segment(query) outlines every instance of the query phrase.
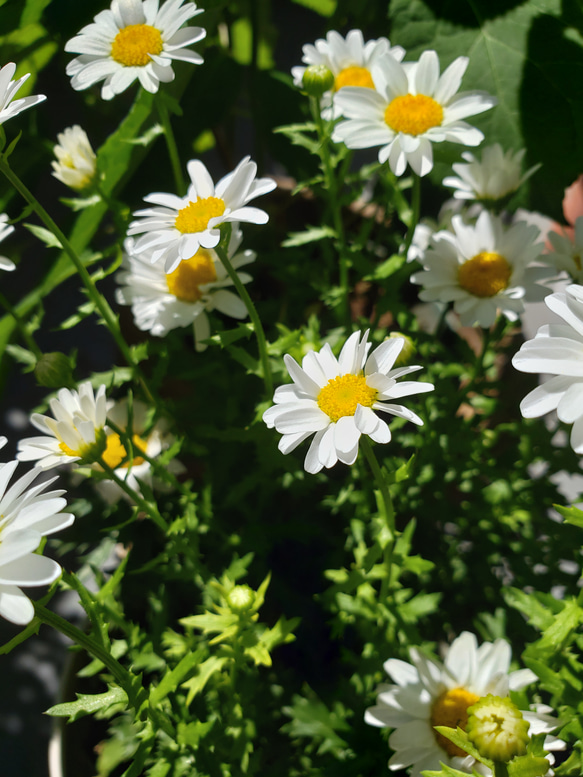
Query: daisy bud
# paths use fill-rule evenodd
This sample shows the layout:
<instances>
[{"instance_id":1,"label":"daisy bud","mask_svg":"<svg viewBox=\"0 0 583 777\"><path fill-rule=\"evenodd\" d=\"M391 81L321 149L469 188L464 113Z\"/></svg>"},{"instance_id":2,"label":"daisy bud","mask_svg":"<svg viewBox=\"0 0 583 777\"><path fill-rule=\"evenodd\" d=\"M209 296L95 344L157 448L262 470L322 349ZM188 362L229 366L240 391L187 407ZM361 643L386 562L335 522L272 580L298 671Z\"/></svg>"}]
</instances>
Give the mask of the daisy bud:
<instances>
[{"instance_id":1,"label":"daisy bud","mask_svg":"<svg viewBox=\"0 0 583 777\"><path fill-rule=\"evenodd\" d=\"M416 352L416 348L412 339L408 336L400 332L389 332L387 339L391 339L395 338L404 340L404 344L400 353L395 362L395 367L400 367L408 364Z\"/></svg>"},{"instance_id":2,"label":"daisy bud","mask_svg":"<svg viewBox=\"0 0 583 777\"><path fill-rule=\"evenodd\" d=\"M71 364L69 358L64 354L60 352L53 352L45 354L38 360L34 371L36 379L39 385L49 388L59 388L63 386L70 386L74 384Z\"/></svg>"},{"instance_id":3,"label":"daisy bud","mask_svg":"<svg viewBox=\"0 0 583 777\"><path fill-rule=\"evenodd\" d=\"M319 98L326 92L333 88L335 80L334 75L330 69L324 65L320 64L307 67L304 73L302 81L302 86L304 90L308 95Z\"/></svg>"},{"instance_id":4,"label":"daisy bud","mask_svg":"<svg viewBox=\"0 0 583 777\"><path fill-rule=\"evenodd\" d=\"M499 762L508 762L516 757L525 755L527 751L529 723L524 719L519 709L513 704L509 698L503 698L488 694L473 705L468 710L468 721L466 729L467 736L484 758Z\"/></svg>"},{"instance_id":5,"label":"daisy bud","mask_svg":"<svg viewBox=\"0 0 583 777\"><path fill-rule=\"evenodd\" d=\"M72 189L80 191L85 189L94 181L96 170L96 157L86 133L78 124L67 129L57 135L58 143L53 150L57 160L52 162L53 176Z\"/></svg>"},{"instance_id":6,"label":"daisy bud","mask_svg":"<svg viewBox=\"0 0 583 777\"><path fill-rule=\"evenodd\" d=\"M229 607L233 613L240 614L247 612L253 606L255 598L253 590L247 585L236 585L227 595L226 599Z\"/></svg>"}]
</instances>

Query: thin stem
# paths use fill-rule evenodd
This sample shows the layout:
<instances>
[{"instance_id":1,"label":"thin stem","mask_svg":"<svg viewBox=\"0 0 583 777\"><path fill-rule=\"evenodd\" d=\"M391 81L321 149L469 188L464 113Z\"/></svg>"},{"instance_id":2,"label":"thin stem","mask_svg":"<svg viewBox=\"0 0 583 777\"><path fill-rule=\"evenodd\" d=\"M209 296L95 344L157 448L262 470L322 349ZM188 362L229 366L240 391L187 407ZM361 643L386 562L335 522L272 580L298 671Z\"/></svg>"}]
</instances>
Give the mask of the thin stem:
<instances>
[{"instance_id":1,"label":"thin stem","mask_svg":"<svg viewBox=\"0 0 583 777\"><path fill-rule=\"evenodd\" d=\"M27 329L25 323L4 295L0 292L0 304L13 318L21 334L29 349L35 356L38 361L41 357L42 359L43 354L41 350L30 333Z\"/></svg>"},{"instance_id":2,"label":"thin stem","mask_svg":"<svg viewBox=\"0 0 583 777\"><path fill-rule=\"evenodd\" d=\"M494 777L508 777L508 766L506 762L502 762L494 761Z\"/></svg>"},{"instance_id":3,"label":"thin stem","mask_svg":"<svg viewBox=\"0 0 583 777\"><path fill-rule=\"evenodd\" d=\"M273 379L267 349L267 344L265 334L261 322L254 305L245 287L230 261L226 250L219 244L214 249L232 281L248 312L252 323L257 340L265 387L267 397L271 398L273 394Z\"/></svg>"},{"instance_id":4,"label":"thin stem","mask_svg":"<svg viewBox=\"0 0 583 777\"><path fill-rule=\"evenodd\" d=\"M138 508L149 516L164 533L168 531L168 524L161 515L156 505L147 501L123 479L119 477L113 469L100 457L97 462L99 465L112 481L128 495Z\"/></svg>"},{"instance_id":5,"label":"thin stem","mask_svg":"<svg viewBox=\"0 0 583 777\"><path fill-rule=\"evenodd\" d=\"M176 187L177 191L180 196L184 196L187 188L183 172L177 145L172 127L168 110L163 97L162 93L159 93L156 100L157 107L163 129Z\"/></svg>"},{"instance_id":6,"label":"thin stem","mask_svg":"<svg viewBox=\"0 0 583 777\"><path fill-rule=\"evenodd\" d=\"M411 201L411 208L412 212L411 221L408 230L402 253L406 256L411 245L416 227L419 221L420 213L420 203L421 195L420 176L413 172L413 177Z\"/></svg>"},{"instance_id":7,"label":"thin stem","mask_svg":"<svg viewBox=\"0 0 583 777\"><path fill-rule=\"evenodd\" d=\"M106 651L92 638L57 614L51 611L38 602L33 601L36 617L42 622L68 637L76 644L83 648L94 658L102 662L124 690L129 690L131 686L131 676L111 654Z\"/></svg>"},{"instance_id":8,"label":"thin stem","mask_svg":"<svg viewBox=\"0 0 583 777\"><path fill-rule=\"evenodd\" d=\"M85 286L91 300L99 312L126 361L141 384L146 396L152 403L156 404L154 397L140 369L122 335L117 318L103 295L99 293L91 276L73 247L62 231L34 196L16 174L11 169L6 158L0 154L0 170L12 185L33 209L45 226L59 241L64 251L73 263Z\"/></svg>"},{"instance_id":9,"label":"thin stem","mask_svg":"<svg viewBox=\"0 0 583 777\"><path fill-rule=\"evenodd\" d=\"M386 535L384 539L383 556L386 574L382 581L380 596L381 602L386 600L390 586L391 578L392 556L395 540L395 514L392 500L389 488L373 450L371 443L366 435L361 436L360 444L370 467L378 488L381 494L383 505L384 520Z\"/></svg>"},{"instance_id":10,"label":"thin stem","mask_svg":"<svg viewBox=\"0 0 583 777\"><path fill-rule=\"evenodd\" d=\"M352 325L349 300L349 261L343 220L340 205L338 201L338 182L333 166L329 148L330 136L326 123L322 117L318 98L310 96L310 108L316 125L320 143L318 149L325 180L325 190L328 194L329 204L332 215L333 226L336 233L339 256L339 284L342 292L341 301L341 316L350 332Z\"/></svg>"}]
</instances>

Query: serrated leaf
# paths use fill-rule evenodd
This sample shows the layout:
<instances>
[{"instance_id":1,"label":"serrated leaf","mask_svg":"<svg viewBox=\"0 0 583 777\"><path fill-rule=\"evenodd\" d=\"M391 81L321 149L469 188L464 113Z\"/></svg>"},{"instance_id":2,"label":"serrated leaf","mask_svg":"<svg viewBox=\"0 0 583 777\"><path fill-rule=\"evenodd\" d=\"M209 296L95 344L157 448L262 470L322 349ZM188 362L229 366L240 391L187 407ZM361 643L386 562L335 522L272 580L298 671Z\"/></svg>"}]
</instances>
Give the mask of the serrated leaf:
<instances>
[{"instance_id":1,"label":"serrated leaf","mask_svg":"<svg viewBox=\"0 0 583 777\"><path fill-rule=\"evenodd\" d=\"M554 505L554 508L563 516L564 522L573 525L583 528L583 511L575 506L566 507L559 505Z\"/></svg>"},{"instance_id":2,"label":"serrated leaf","mask_svg":"<svg viewBox=\"0 0 583 777\"><path fill-rule=\"evenodd\" d=\"M181 683L185 676L195 668L200 661L201 655L197 652L185 655L175 668L167 673L162 679L158 686L151 691L150 698L150 703L155 706L170 693L174 692Z\"/></svg>"},{"instance_id":3,"label":"serrated leaf","mask_svg":"<svg viewBox=\"0 0 583 777\"><path fill-rule=\"evenodd\" d=\"M202 691L208 681L214 673L221 671L227 660L225 657L220 657L212 656L199 666L199 671L197 675L181 685L181 687L188 689L189 692L187 697L186 704L189 705L196 695Z\"/></svg>"},{"instance_id":4,"label":"serrated leaf","mask_svg":"<svg viewBox=\"0 0 583 777\"><path fill-rule=\"evenodd\" d=\"M68 717L70 723L86 715L92 715L99 711L103 711L115 705L127 705L128 698L126 692L120 687L110 685L107 692L100 694L77 694L77 700L73 702L68 702L55 705L46 711L46 714L56 717Z\"/></svg>"},{"instance_id":5,"label":"serrated leaf","mask_svg":"<svg viewBox=\"0 0 583 777\"><path fill-rule=\"evenodd\" d=\"M505 600L508 605L524 613L535 628L543 630L551 625L553 621L553 614L534 596L515 588L508 588L503 591L503 595Z\"/></svg>"}]
</instances>

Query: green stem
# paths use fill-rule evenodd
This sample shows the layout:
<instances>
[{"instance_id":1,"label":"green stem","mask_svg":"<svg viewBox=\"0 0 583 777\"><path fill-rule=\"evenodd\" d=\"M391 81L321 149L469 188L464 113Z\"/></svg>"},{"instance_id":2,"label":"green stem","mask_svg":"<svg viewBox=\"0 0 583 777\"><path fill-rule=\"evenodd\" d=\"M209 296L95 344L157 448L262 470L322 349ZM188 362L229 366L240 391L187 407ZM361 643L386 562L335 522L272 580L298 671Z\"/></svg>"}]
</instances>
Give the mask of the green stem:
<instances>
[{"instance_id":1,"label":"green stem","mask_svg":"<svg viewBox=\"0 0 583 777\"><path fill-rule=\"evenodd\" d=\"M63 634L85 650L92 657L102 662L124 690L128 691L131 686L131 676L111 654L107 652L92 638L57 614L51 611L38 602L33 601L36 617L42 622Z\"/></svg>"},{"instance_id":2,"label":"green stem","mask_svg":"<svg viewBox=\"0 0 583 777\"><path fill-rule=\"evenodd\" d=\"M166 533L168 530L168 524L161 515L156 505L147 501L123 479L119 477L113 469L101 457L96 461L110 479L129 496L139 509L151 518L162 531Z\"/></svg>"},{"instance_id":3,"label":"green stem","mask_svg":"<svg viewBox=\"0 0 583 777\"><path fill-rule=\"evenodd\" d=\"M34 354L38 361L43 355L41 350L30 333L27 329L25 323L4 295L0 292L0 304L12 317L30 351Z\"/></svg>"},{"instance_id":4,"label":"green stem","mask_svg":"<svg viewBox=\"0 0 583 777\"><path fill-rule=\"evenodd\" d=\"M494 777L508 777L509 772L508 771L508 766L506 762L502 762L494 761Z\"/></svg>"},{"instance_id":5,"label":"green stem","mask_svg":"<svg viewBox=\"0 0 583 777\"><path fill-rule=\"evenodd\" d=\"M163 130L175 182L177 193L181 196L185 196L187 188L183 172L177 145L171 123L168 109L164 101L163 93L159 93L156 100L156 104Z\"/></svg>"},{"instance_id":6,"label":"green stem","mask_svg":"<svg viewBox=\"0 0 583 777\"><path fill-rule=\"evenodd\" d=\"M412 214L411 219L402 253L406 256L411 245L416 227L419 221L420 213L420 203L421 195L420 176L413 172L413 178L411 202L411 206Z\"/></svg>"},{"instance_id":7,"label":"green stem","mask_svg":"<svg viewBox=\"0 0 583 777\"><path fill-rule=\"evenodd\" d=\"M330 132L321 115L319 99L310 95L310 107L317 129L319 140L318 149L325 180L325 190L328 195L329 204L332 215L333 226L336 234L339 257L339 283L341 290L341 316L349 332L352 327L349 294L349 259L345 233L340 204L338 200L338 184L331 158L329 145L330 141Z\"/></svg>"},{"instance_id":8,"label":"green stem","mask_svg":"<svg viewBox=\"0 0 583 777\"><path fill-rule=\"evenodd\" d=\"M371 443L366 435L361 435L360 444L382 497L386 536L382 544L384 564L386 570L386 574L382 581L380 595L381 603L386 600L390 586L392 566L392 557L395 540L395 513L389 488L373 450Z\"/></svg>"},{"instance_id":9,"label":"green stem","mask_svg":"<svg viewBox=\"0 0 583 777\"><path fill-rule=\"evenodd\" d=\"M220 243L214 249L232 281L248 312L252 323L257 340L265 387L267 397L271 399L273 395L273 379L267 349L267 344L265 334L261 322L254 305L245 287L230 261L226 251Z\"/></svg>"},{"instance_id":10,"label":"green stem","mask_svg":"<svg viewBox=\"0 0 583 777\"><path fill-rule=\"evenodd\" d=\"M103 295L99 293L91 276L70 242L48 213L20 179L11 169L5 156L0 155L0 171L33 209L45 226L58 240L63 249L75 267L87 290L88 295L103 319L135 377L140 382L147 397L152 403L156 404L154 397L140 369L122 335L117 318Z\"/></svg>"}]
</instances>

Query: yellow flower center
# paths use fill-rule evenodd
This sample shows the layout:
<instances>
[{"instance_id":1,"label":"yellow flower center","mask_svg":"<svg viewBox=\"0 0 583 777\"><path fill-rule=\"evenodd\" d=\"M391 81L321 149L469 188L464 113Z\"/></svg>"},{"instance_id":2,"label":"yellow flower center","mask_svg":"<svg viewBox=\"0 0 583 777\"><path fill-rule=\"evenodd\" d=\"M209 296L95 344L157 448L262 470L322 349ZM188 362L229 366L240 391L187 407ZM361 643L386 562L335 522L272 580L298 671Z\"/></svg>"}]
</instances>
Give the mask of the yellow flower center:
<instances>
[{"instance_id":1,"label":"yellow flower center","mask_svg":"<svg viewBox=\"0 0 583 777\"><path fill-rule=\"evenodd\" d=\"M342 69L335 78L334 87L334 91L337 91L343 87L350 86L354 86L374 89L374 83L368 69L360 66L352 66Z\"/></svg>"},{"instance_id":2,"label":"yellow flower center","mask_svg":"<svg viewBox=\"0 0 583 777\"><path fill-rule=\"evenodd\" d=\"M169 292L182 301L194 303L201 299L202 295L199 286L217 281L217 275L213 258L209 250L199 249L195 255L187 260L183 260L174 271L166 275Z\"/></svg>"},{"instance_id":3,"label":"yellow flower center","mask_svg":"<svg viewBox=\"0 0 583 777\"><path fill-rule=\"evenodd\" d=\"M455 729L459 726L465 732L468 720L467 710L479 700L479 696L462 688L455 688L444 692L437 697L431 709L430 722L431 726L447 726ZM433 730L438 745L450 755L464 757L466 753L437 731Z\"/></svg>"},{"instance_id":4,"label":"yellow flower center","mask_svg":"<svg viewBox=\"0 0 583 777\"><path fill-rule=\"evenodd\" d=\"M152 26L144 24L127 25L118 32L112 44L111 56L115 61L124 66L146 66L151 60L151 55L159 55L163 49L163 43L160 31Z\"/></svg>"},{"instance_id":5,"label":"yellow flower center","mask_svg":"<svg viewBox=\"0 0 583 777\"><path fill-rule=\"evenodd\" d=\"M207 228L209 220L214 217L221 216L225 210L225 204L222 199L214 197L202 198L198 197L195 202L190 202L186 207L179 210L178 215L175 221L175 226L181 233L194 233L203 231Z\"/></svg>"},{"instance_id":6,"label":"yellow flower center","mask_svg":"<svg viewBox=\"0 0 583 777\"><path fill-rule=\"evenodd\" d=\"M458 281L461 287L476 297L485 298L492 297L507 288L512 274L512 268L508 261L501 255L495 252L481 252L461 265L458 271Z\"/></svg>"},{"instance_id":7,"label":"yellow flower center","mask_svg":"<svg viewBox=\"0 0 583 777\"><path fill-rule=\"evenodd\" d=\"M129 462L122 464L127 456L127 452L121 441L120 436L116 433L112 433L107 436L106 448L102 455L103 461L112 469L117 469L121 464L123 468L129 468ZM147 443L135 433L132 438L134 453L137 451L146 452L147 448ZM136 466L141 464L145 461L142 457L134 455L132 465Z\"/></svg>"},{"instance_id":8,"label":"yellow flower center","mask_svg":"<svg viewBox=\"0 0 583 777\"><path fill-rule=\"evenodd\" d=\"M64 452L67 455L73 457L83 457L87 447L82 447L76 451L72 449L67 445L63 442L60 442L59 445L60 450Z\"/></svg>"},{"instance_id":9,"label":"yellow flower center","mask_svg":"<svg viewBox=\"0 0 583 777\"><path fill-rule=\"evenodd\" d=\"M358 404L370 408L376 400L378 391L366 385L366 378L362 375L347 374L330 380L320 391L317 398L317 403L321 410L329 416L334 423L344 416L354 416Z\"/></svg>"},{"instance_id":10,"label":"yellow flower center","mask_svg":"<svg viewBox=\"0 0 583 777\"><path fill-rule=\"evenodd\" d=\"M434 126L440 126L443 120L443 111L442 106L429 96L408 94L397 97L386 107L384 119L387 125L396 132L400 132L416 136L422 134Z\"/></svg>"}]
</instances>

